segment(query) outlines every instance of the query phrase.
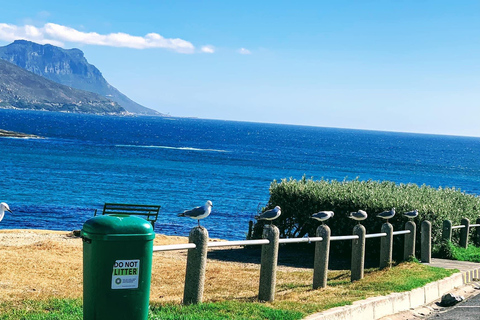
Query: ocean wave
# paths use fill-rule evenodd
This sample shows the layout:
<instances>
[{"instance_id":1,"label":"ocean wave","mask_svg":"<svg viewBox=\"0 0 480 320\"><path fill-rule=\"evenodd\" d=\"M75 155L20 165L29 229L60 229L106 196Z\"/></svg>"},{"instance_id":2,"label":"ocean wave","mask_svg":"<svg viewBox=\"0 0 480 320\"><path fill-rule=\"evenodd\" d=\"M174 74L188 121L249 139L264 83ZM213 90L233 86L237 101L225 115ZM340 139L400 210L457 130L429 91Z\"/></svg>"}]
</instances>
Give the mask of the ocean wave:
<instances>
[{"instance_id":1,"label":"ocean wave","mask_svg":"<svg viewBox=\"0 0 480 320\"><path fill-rule=\"evenodd\" d=\"M212 149L205 149L189 147L176 147L166 146L146 145L116 145L116 147L140 148L151 148L166 149L179 150L190 151L211 152L230 152L226 150Z\"/></svg>"}]
</instances>

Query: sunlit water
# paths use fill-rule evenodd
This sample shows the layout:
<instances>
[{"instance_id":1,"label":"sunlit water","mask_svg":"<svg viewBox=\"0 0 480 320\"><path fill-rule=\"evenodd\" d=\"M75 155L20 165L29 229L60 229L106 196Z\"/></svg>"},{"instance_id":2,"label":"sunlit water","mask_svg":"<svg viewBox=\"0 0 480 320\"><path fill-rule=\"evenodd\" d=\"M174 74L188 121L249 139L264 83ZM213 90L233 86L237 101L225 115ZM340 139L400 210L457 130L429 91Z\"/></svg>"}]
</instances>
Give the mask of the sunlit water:
<instances>
[{"instance_id":1,"label":"sunlit water","mask_svg":"<svg viewBox=\"0 0 480 320\"><path fill-rule=\"evenodd\" d=\"M480 138L473 138L408 134L238 122L175 118L143 117L118 117L7 110L0 110L0 128L39 135L47 139L22 139L0 138L0 200L8 203L16 215L7 215L0 224L0 228L30 228L64 230L80 229L85 220L93 216L94 209L99 208L106 202L157 204L163 206L155 232L171 235L186 235L197 221L175 216L186 209L204 204L205 200L212 200L214 207L211 216L201 222L213 237L228 239L243 239L248 228L248 223L259 207L265 205L269 197L269 185L274 179L307 177L343 180L358 177L363 180L390 180L400 183L426 184L435 187L456 187L470 193L480 194Z\"/></svg>"}]
</instances>

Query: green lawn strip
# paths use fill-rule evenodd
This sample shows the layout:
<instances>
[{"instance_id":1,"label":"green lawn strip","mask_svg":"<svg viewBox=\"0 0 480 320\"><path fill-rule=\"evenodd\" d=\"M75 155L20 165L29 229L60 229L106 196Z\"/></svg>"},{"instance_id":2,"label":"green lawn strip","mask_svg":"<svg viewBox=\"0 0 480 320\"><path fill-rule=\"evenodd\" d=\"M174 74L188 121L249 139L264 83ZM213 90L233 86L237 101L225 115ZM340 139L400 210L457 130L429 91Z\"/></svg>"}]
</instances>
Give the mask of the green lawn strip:
<instances>
[{"instance_id":1,"label":"green lawn strip","mask_svg":"<svg viewBox=\"0 0 480 320\"><path fill-rule=\"evenodd\" d=\"M0 304L0 320L83 320L82 300L78 299L50 299L45 301L28 300L24 301L19 304L12 305L11 303L4 303Z\"/></svg>"},{"instance_id":2,"label":"green lawn strip","mask_svg":"<svg viewBox=\"0 0 480 320\"><path fill-rule=\"evenodd\" d=\"M394 292L408 291L423 286L428 283L444 278L458 271L432 267L413 262L400 264L388 270L369 269L365 270L365 279L351 283L349 271L330 271L327 289L311 290L311 272L304 271L289 272L285 275L293 282L284 284L278 286L278 299L271 303L260 303L247 298L233 301L214 302L188 306L168 304L151 304L149 320L166 319L186 320L191 319L208 319L212 320L229 319L301 319L307 315L335 307L351 304L355 301L374 296L385 295ZM71 320L82 319L82 301L69 299L53 299L44 301L25 301L21 303L4 302L0 304L0 320Z\"/></svg>"},{"instance_id":3,"label":"green lawn strip","mask_svg":"<svg viewBox=\"0 0 480 320\"><path fill-rule=\"evenodd\" d=\"M364 279L354 282L350 282L350 271L329 271L328 289L318 290L318 298L300 299L296 301L274 301L271 306L281 309L296 310L306 314L311 314L339 306L349 305L356 301L375 296L387 295L394 292L402 292L421 287L431 282L439 280L449 276L460 271L433 267L414 262L402 263L390 269L379 270L376 268L365 270L365 275ZM292 290L300 291L311 290L310 286L298 286Z\"/></svg>"},{"instance_id":4,"label":"green lawn strip","mask_svg":"<svg viewBox=\"0 0 480 320\"><path fill-rule=\"evenodd\" d=\"M186 306L176 305L155 306L151 308L151 315L148 319L157 320L179 320L202 319L214 320L243 319L281 319L290 320L302 319L304 315L302 312L288 310L276 309L260 303L255 302L222 301L224 302L206 303Z\"/></svg>"}]
</instances>

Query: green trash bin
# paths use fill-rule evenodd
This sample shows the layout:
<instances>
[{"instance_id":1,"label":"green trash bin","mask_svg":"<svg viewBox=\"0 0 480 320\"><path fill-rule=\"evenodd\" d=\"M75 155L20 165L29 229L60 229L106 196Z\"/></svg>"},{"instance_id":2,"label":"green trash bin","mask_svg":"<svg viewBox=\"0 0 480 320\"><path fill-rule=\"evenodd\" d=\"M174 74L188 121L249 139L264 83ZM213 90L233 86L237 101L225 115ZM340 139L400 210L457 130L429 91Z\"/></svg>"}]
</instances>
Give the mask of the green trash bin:
<instances>
[{"instance_id":1,"label":"green trash bin","mask_svg":"<svg viewBox=\"0 0 480 320\"><path fill-rule=\"evenodd\" d=\"M92 218L85 222L81 234L83 241L83 320L90 320L146 320L148 316L153 246L153 240L155 236L152 226L149 222L139 217L126 215L104 215Z\"/></svg>"}]
</instances>

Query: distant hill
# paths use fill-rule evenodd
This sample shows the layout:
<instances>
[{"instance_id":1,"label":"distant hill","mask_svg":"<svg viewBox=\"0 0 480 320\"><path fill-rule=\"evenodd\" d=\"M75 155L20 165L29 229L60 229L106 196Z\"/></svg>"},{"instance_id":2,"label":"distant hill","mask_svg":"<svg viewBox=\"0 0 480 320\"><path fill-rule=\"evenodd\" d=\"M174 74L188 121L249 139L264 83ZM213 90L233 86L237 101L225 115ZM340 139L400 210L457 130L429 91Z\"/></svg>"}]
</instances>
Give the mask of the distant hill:
<instances>
[{"instance_id":1,"label":"distant hill","mask_svg":"<svg viewBox=\"0 0 480 320\"><path fill-rule=\"evenodd\" d=\"M116 103L98 94L90 92L79 90L63 85L57 83L23 69L11 63L0 59L0 107L24 109L33 109L53 111L75 112L105 114L120 114L126 111Z\"/></svg>"},{"instance_id":2,"label":"distant hill","mask_svg":"<svg viewBox=\"0 0 480 320\"><path fill-rule=\"evenodd\" d=\"M96 93L116 102L126 110L131 113L148 115L161 115L161 113L145 107L133 101L109 84L104 78L101 73L95 66L88 63L82 51L78 49L63 49L49 44L43 45L24 40L17 40L6 46L0 48L0 58L29 71L63 85L78 89Z\"/></svg>"}]
</instances>

